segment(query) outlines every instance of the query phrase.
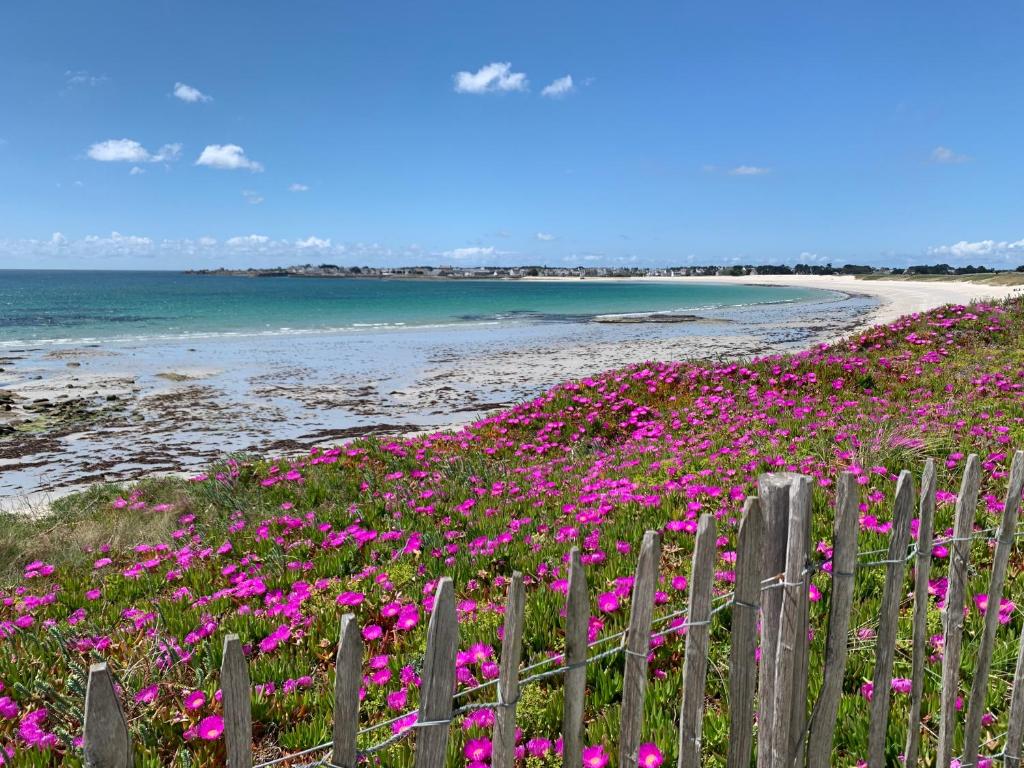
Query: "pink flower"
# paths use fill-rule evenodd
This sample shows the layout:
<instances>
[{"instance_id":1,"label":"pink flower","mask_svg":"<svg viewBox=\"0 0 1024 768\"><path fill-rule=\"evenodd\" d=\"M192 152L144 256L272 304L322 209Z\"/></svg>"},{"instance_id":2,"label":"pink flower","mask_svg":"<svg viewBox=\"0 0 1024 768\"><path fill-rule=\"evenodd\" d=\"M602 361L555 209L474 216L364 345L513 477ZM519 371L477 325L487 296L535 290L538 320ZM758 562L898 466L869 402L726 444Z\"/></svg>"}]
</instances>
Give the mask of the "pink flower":
<instances>
[{"instance_id":1,"label":"pink flower","mask_svg":"<svg viewBox=\"0 0 1024 768\"><path fill-rule=\"evenodd\" d=\"M552 745L550 739L540 738L533 738L526 742L526 750L530 756L540 757L551 751Z\"/></svg>"},{"instance_id":2,"label":"pink flower","mask_svg":"<svg viewBox=\"0 0 1024 768\"><path fill-rule=\"evenodd\" d=\"M483 762L489 760L492 750L491 740L486 738L472 739L467 740L464 751L466 758L471 761L478 762Z\"/></svg>"},{"instance_id":3,"label":"pink flower","mask_svg":"<svg viewBox=\"0 0 1024 768\"><path fill-rule=\"evenodd\" d=\"M619 598L612 592L606 592L599 595L597 599L598 609L607 613L615 612L619 607Z\"/></svg>"},{"instance_id":4,"label":"pink flower","mask_svg":"<svg viewBox=\"0 0 1024 768\"><path fill-rule=\"evenodd\" d=\"M205 695L202 691L196 690L187 695L184 700L184 707L188 710L197 710L202 708L206 703L206 699Z\"/></svg>"},{"instance_id":5,"label":"pink flower","mask_svg":"<svg viewBox=\"0 0 1024 768\"><path fill-rule=\"evenodd\" d=\"M135 697L136 702L148 704L156 700L159 690L159 684L154 684L140 690Z\"/></svg>"},{"instance_id":6,"label":"pink flower","mask_svg":"<svg viewBox=\"0 0 1024 768\"><path fill-rule=\"evenodd\" d=\"M212 715L204 718L200 721L197 727L198 736L204 740L211 741L219 739L223 733L224 725L222 717L218 715Z\"/></svg>"},{"instance_id":7,"label":"pink flower","mask_svg":"<svg viewBox=\"0 0 1024 768\"><path fill-rule=\"evenodd\" d=\"M907 694L911 692L912 688L912 680L907 678L893 678L891 681L891 687L893 691L903 694Z\"/></svg>"},{"instance_id":8,"label":"pink flower","mask_svg":"<svg viewBox=\"0 0 1024 768\"><path fill-rule=\"evenodd\" d=\"M418 609L414 606L403 609L402 613L400 614L396 623L397 628L403 630L407 630L411 629L417 625L419 621L419 614Z\"/></svg>"},{"instance_id":9,"label":"pink flower","mask_svg":"<svg viewBox=\"0 0 1024 768\"><path fill-rule=\"evenodd\" d=\"M18 704L7 695L0 697L0 717L7 719L12 719L16 717L19 711Z\"/></svg>"},{"instance_id":10,"label":"pink flower","mask_svg":"<svg viewBox=\"0 0 1024 768\"><path fill-rule=\"evenodd\" d=\"M603 768L609 763L609 757L602 744L599 744L583 748L582 753L582 761L584 768Z\"/></svg>"},{"instance_id":11,"label":"pink flower","mask_svg":"<svg viewBox=\"0 0 1024 768\"><path fill-rule=\"evenodd\" d=\"M664 761L663 755L655 743L647 742L640 745L638 751L638 768L659 768Z\"/></svg>"}]
</instances>

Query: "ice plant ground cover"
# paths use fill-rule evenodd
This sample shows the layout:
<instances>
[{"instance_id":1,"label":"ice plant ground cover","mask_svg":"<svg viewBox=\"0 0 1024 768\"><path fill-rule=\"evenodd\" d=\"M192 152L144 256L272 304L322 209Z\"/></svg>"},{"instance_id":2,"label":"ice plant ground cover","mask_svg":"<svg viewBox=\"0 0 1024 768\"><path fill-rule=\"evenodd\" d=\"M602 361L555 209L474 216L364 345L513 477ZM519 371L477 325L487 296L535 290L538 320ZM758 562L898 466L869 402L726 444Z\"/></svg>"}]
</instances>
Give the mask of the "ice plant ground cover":
<instances>
[{"instance_id":1,"label":"ice plant ground cover","mask_svg":"<svg viewBox=\"0 0 1024 768\"><path fill-rule=\"evenodd\" d=\"M356 614L365 642L362 714L364 726L415 710L432 592L441 575L455 578L461 634L457 681L463 690L495 676L507 579L520 569L528 582L524 660L530 663L558 653L562 646L567 551L581 547L593 595L591 638L620 631L627 621L637 549L645 527L665 533L656 615L685 607L693 536L699 514L712 511L719 519L717 591L732 589L736 518L763 471L791 470L813 475L815 556L824 564L812 590L811 688L819 686L827 605L834 477L843 469L856 473L862 492L860 549L885 547L897 474L933 456L940 468L936 536L948 534L965 456L977 452L984 466L977 529L999 522L1011 450L1024 446L1024 300L1002 304L946 307L804 352L735 364L647 363L569 383L461 431L403 440L363 440L286 461L239 456L191 480L151 480L132 487L100 487L60 502L54 518L38 521L7 519L0 534L0 747L5 762L21 765L78 764L85 667L102 657L115 671L142 766L221 764L223 748L217 673L223 634L236 631L244 642L255 690L253 708L257 757L269 758L330 739L332 662L341 613ZM1023 558L1014 553L1003 605L984 605L990 547L974 544L966 633L965 672L986 609L1001 613L984 736L1002 734L1024 599ZM857 574L850 658L836 737L836 765L853 765L865 755L873 648L884 569ZM683 636L671 633L654 643L641 756L647 768L674 761ZM589 668L585 764L594 768L614 764L623 659L611 656ZM531 768L559 765L560 685L556 678L524 689L518 710L522 764ZM727 673L729 614L724 611L714 623L703 743L707 765L723 765L728 724ZM924 710L930 731L936 728L947 549L934 547L930 657ZM450 765L486 766L492 715L481 710L453 727ZM903 601L889 742L903 743L909 688L909 601ZM411 765L411 747L405 742L376 758L384 766ZM411 724L410 718L370 735L367 745Z\"/></svg>"}]
</instances>

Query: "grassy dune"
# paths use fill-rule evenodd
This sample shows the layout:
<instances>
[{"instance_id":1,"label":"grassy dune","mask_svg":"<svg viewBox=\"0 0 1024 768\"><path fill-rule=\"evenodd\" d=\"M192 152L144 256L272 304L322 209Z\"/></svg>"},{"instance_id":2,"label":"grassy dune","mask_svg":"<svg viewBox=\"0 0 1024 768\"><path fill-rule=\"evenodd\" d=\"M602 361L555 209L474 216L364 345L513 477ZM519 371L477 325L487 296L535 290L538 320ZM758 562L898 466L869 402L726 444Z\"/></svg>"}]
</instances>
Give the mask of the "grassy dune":
<instances>
[{"instance_id":1,"label":"grassy dune","mask_svg":"<svg viewBox=\"0 0 1024 768\"><path fill-rule=\"evenodd\" d=\"M813 536L819 561L829 558L834 476L844 469L857 473L863 495L860 548L885 547L896 475L932 456L940 469L936 535L950 529L956 491L967 453L979 453L984 467L978 529L998 523L1012 448L1024 447L1024 300L1004 304L947 307L870 330L830 347L732 365L651 362L567 384L462 431L400 441L364 440L291 460L238 456L191 480L155 480L128 487L107 486L62 500L46 520L5 519L0 527L0 683L0 745L15 765L78 765L84 671L91 660L106 658L119 678L141 766L206 766L222 762L217 681L222 636L237 631L246 645L253 682L257 756L267 758L329 740L333 646L342 612L353 611L366 633L364 725L414 710L431 592L443 574L456 579L462 642L458 678L463 689L495 675L504 588L513 569L525 572L528 586L524 659L529 663L558 652L563 644L564 557L573 544L582 547L594 598L592 639L623 629L629 615L630 579L643 530L658 527L665 536L657 616L686 606L689 563L697 516L710 511L719 519L718 593L731 590L736 517L761 472L787 469L815 477ZM868 706L863 685L871 675L882 570L857 575L852 643L833 764L854 765L866 751ZM683 637L671 633L653 651L644 740L651 756L673 762ZM997 641L985 738L1004 732L1024 591L1021 556L1014 554ZM622 659L611 657L589 669L586 738L595 765L614 764ZM557 680L525 689L519 707L524 766L556 766L561 704ZM708 765L724 765L728 718L727 683L729 613L723 612L713 626L704 750ZM490 722L485 712L454 729L450 765L485 766ZM969 590L965 671L979 631L990 549L978 543ZM811 649L812 689L820 685L830 577L815 575ZM947 552L936 547L930 634L939 635ZM896 677L909 675L909 601L903 601ZM889 741L903 742L907 696L896 689ZM925 721L934 731L938 711L937 678L926 680ZM380 765L411 766L408 742L382 755ZM938 672L942 649L933 645L929 669Z\"/></svg>"}]
</instances>

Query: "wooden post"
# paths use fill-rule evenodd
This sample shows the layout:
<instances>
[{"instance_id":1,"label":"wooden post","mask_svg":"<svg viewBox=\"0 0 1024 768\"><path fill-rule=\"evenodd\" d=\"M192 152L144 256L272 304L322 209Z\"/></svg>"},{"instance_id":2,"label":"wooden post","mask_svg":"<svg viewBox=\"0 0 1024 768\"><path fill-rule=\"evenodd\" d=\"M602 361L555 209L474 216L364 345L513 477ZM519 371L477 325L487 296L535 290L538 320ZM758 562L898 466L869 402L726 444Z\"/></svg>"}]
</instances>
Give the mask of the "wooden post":
<instances>
[{"instance_id":1,"label":"wooden post","mask_svg":"<svg viewBox=\"0 0 1024 768\"><path fill-rule=\"evenodd\" d=\"M934 515L936 500L936 476L933 459L928 459L925 464L921 488L914 594L912 669L911 677L912 683L908 730L905 752L907 766L917 765L920 748L921 732L920 718L925 672L926 646L928 637L927 616L929 597L928 586L932 556Z\"/></svg>"},{"instance_id":2,"label":"wooden post","mask_svg":"<svg viewBox=\"0 0 1024 768\"><path fill-rule=\"evenodd\" d=\"M1007 768L1019 768L1022 764L1022 757L1021 752L1024 747L1024 629L1022 629L1020 638L1008 719L1008 726L1004 748L1003 765Z\"/></svg>"},{"instance_id":3,"label":"wooden post","mask_svg":"<svg viewBox=\"0 0 1024 768\"><path fill-rule=\"evenodd\" d=\"M355 768L357 760L356 740L358 728L359 689L362 678L362 640L358 625L353 614L344 614L341 620L335 666L333 741L332 764L341 768Z\"/></svg>"},{"instance_id":4,"label":"wooden post","mask_svg":"<svg viewBox=\"0 0 1024 768\"><path fill-rule=\"evenodd\" d=\"M977 658L977 667L973 678L964 731L964 761L969 764L977 765L977 753L980 740L981 719L984 713L986 691L999 613L1009 558L1014 546L1022 492L1024 488L1024 451L1017 451L1012 461L1007 494L997 540L987 594L987 601L983 632Z\"/></svg>"},{"instance_id":5,"label":"wooden post","mask_svg":"<svg viewBox=\"0 0 1024 768\"><path fill-rule=\"evenodd\" d=\"M730 735L727 758L727 768L750 768L753 739L753 714L756 684L757 615L760 603L761 552L764 521L758 499L755 495L745 500L743 515L738 532L735 591L732 612L729 682Z\"/></svg>"},{"instance_id":6,"label":"wooden post","mask_svg":"<svg viewBox=\"0 0 1024 768\"><path fill-rule=\"evenodd\" d=\"M98 663L90 665L86 694L83 733L84 764L90 768L129 768L134 765L129 734L125 717L113 684L113 680L106 663Z\"/></svg>"},{"instance_id":7,"label":"wooden post","mask_svg":"<svg viewBox=\"0 0 1024 768\"><path fill-rule=\"evenodd\" d=\"M885 745L891 695L891 685L898 620L899 605L902 597L912 512L914 504L914 486L912 473L905 470L900 474L896 489L892 530L887 556L886 575L882 598L876 644L876 656L872 682L872 698L870 708L868 762L869 768L885 768Z\"/></svg>"},{"instance_id":8,"label":"wooden post","mask_svg":"<svg viewBox=\"0 0 1024 768\"><path fill-rule=\"evenodd\" d=\"M942 666L941 707L936 765L940 768L949 768L953 754L953 747L956 728L956 702L959 684L959 670L961 661L965 590L972 532L975 519L980 479L980 463L977 454L971 454L967 460L960 491L956 505L953 540L950 547L948 585L945 605L943 610L944 622L944 640Z\"/></svg>"},{"instance_id":9,"label":"wooden post","mask_svg":"<svg viewBox=\"0 0 1024 768\"><path fill-rule=\"evenodd\" d=\"M419 711L416 726L418 730L415 748L414 768L444 768L451 716L453 709L453 695L455 683L455 668L459 635L453 583L449 577L439 579L435 593L433 607L427 633L427 644L424 662Z\"/></svg>"},{"instance_id":10,"label":"wooden post","mask_svg":"<svg viewBox=\"0 0 1024 768\"><path fill-rule=\"evenodd\" d=\"M570 668L565 672L564 682L563 741L563 767L568 768L578 768L582 764L583 716L586 682L586 661L590 608L586 576L581 563L579 548L573 547L570 553L569 582L568 586L565 649L565 665Z\"/></svg>"},{"instance_id":11,"label":"wooden post","mask_svg":"<svg viewBox=\"0 0 1024 768\"><path fill-rule=\"evenodd\" d=\"M492 743L491 768L512 768L515 758L516 703L519 697L519 685L518 680L524 624L525 594L522 573L515 571L509 583L505 611L499 674L497 688L499 705L495 711Z\"/></svg>"},{"instance_id":12,"label":"wooden post","mask_svg":"<svg viewBox=\"0 0 1024 768\"><path fill-rule=\"evenodd\" d=\"M715 520L711 514L706 513L701 516L698 526L693 554L690 593L682 684L682 698L679 728L679 739L678 768L699 768L700 762L701 740L711 614L711 604L715 559L717 552Z\"/></svg>"},{"instance_id":13,"label":"wooden post","mask_svg":"<svg viewBox=\"0 0 1024 768\"><path fill-rule=\"evenodd\" d=\"M791 765L803 765L808 725L808 703L809 653L810 649L809 624L811 573L808 571L803 579L799 597L797 619L797 635L798 641L794 647L793 700L795 704L791 714L789 737ZM802 514L804 525L804 544L805 570L810 561L813 479L809 476L800 476L799 481L790 488L790 503L804 506L805 510Z\"/></svg>"},{"instance_id":14,"label":"wooden post","mask_svg":"<svg viewBox=\"0 0 1024 768\"><path fill-rule=\"evenodd\" d=\"M801 614L807 609L805 583L810 577L806 571L807 557L807 520L810 514L810 479L799 477L790 487L790 496L787 553L783 585L779 589L783 597L775 662L774 711L771 739L773 768L789 768L794 759L794 750L792 722L802 709L806 715L806 690L798 690L798 663L797 646L807 643L806 630L800 635L803 624Z\"/></svg>"},{"instance_id":15,"label":"wooden post","mask_svg":"<svg viewBox=\"0 0 1024 768\"><path fill-rule=\"evenodd\" d=\"M840 474L837 490L832 562L832 584L828 630L822 687L811 722L807 758L808 768L830 768L836 719L842 694L842 686L848 653L848 636L853 597L859 515L859 493L856 478L850 471Z\"/></svg>"},{"instance_id":16,"label":"wooden post","mask_svg":"<svg viewBox=\"0 0 1024 768\"><path fill-rule=\"evenodd\" d=\"M238 634L229 634L224 638L221 671L221 681L224 727L224 737L228 768L252 768L252 734L250 677Z\"/></svg>"},{"instance_id":17,"label":"wooden post","mask_svg":"<svg viewBox=\"0 0 1024 768\"><path fill-rule=\"evenodd\" d=\"M778 640L782 595L780 589L768 589L761 595L761 623L759 675L758 685L759 695L757 758L757 768L770 768L772 756L771 735L773 731L776 651ZM760 506L765 519L762 553L762 580L782 575L785 568L786 550L789 515L789 488L795 474L790 473L771 473L760 476L758 483Z\"/></svg>"},{"instance_id":18,"label":"wooden post","mask_svg":"<svg viewBox=\"0 0 1024 768\"><path fill-rule=\"evenodd\" d=\"M657 583L661 549L661 534L652 530L645 533L639 555L633 587L630 618L625 647L625 661L620 726L619 766L623 768L634 768L638 763L638 751L641 735L655 588Z\"/></svg>"}]
</instances>

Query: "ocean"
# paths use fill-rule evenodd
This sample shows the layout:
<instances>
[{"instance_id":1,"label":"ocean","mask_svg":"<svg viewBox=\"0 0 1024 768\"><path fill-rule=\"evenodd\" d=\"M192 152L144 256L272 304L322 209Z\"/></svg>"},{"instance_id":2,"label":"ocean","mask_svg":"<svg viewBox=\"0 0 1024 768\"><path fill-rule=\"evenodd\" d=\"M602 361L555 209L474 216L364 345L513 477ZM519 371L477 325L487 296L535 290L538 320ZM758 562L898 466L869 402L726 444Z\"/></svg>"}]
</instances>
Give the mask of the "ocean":
<instances>
[{"instance_id":1,"label":"ocean","mask_svg":"<svg viewBox=\"0 0 1024 768\"><path fill-rule=\"evenodd\" d=\"M0 346L205 338L220 336L277 335L398 328L581 322L606 314L685 312L821 300L830 292L790 287L676 282L575 280L413 280L206 276L150 271L37 271L1 270L0 275Z\"/></svg>"}]
</instances>

